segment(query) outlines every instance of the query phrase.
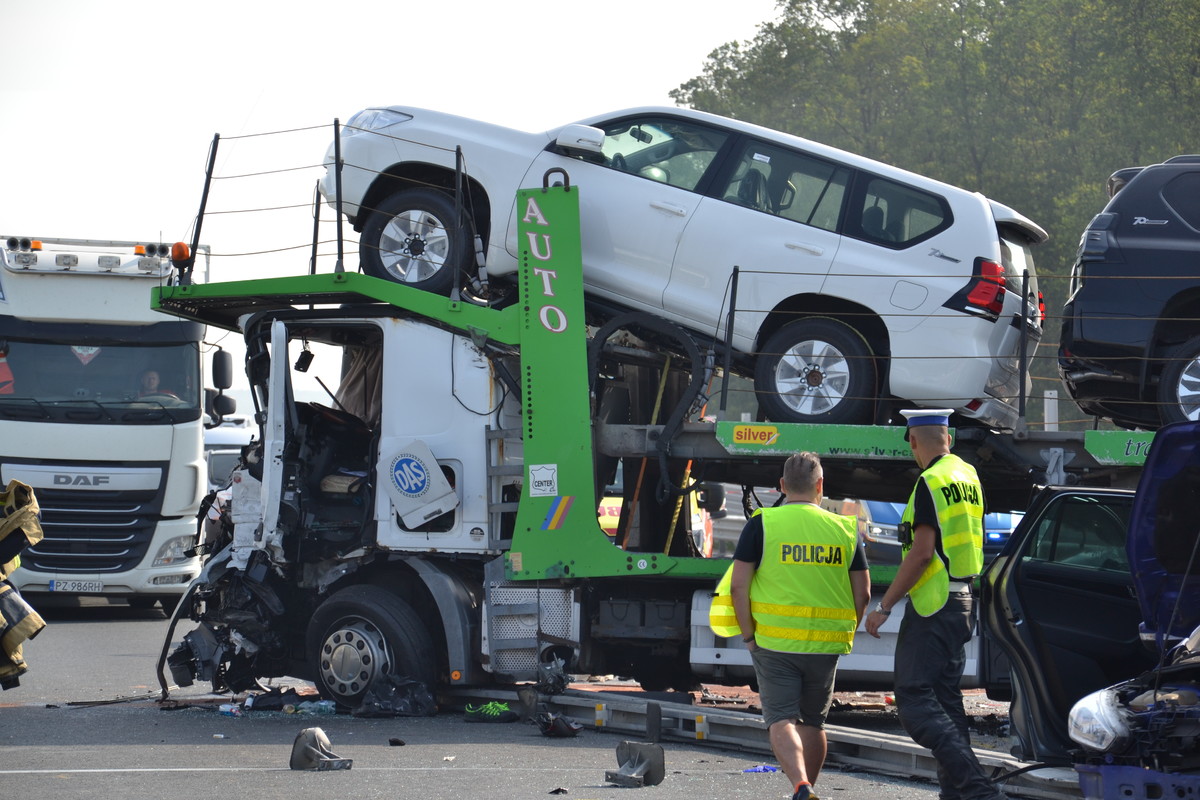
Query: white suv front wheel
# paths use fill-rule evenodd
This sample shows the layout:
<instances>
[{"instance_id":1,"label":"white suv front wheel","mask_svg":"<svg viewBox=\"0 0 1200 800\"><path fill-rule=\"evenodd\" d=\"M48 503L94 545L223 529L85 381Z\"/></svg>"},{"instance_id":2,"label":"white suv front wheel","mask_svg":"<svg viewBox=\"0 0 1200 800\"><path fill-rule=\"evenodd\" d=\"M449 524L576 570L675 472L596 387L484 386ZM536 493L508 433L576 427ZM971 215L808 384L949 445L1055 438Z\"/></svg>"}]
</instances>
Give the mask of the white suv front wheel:
<instances>
[{"instance_id":1,"label":"white suv front wheel","mask_svg":"<svg viewBox=\"0 0 1200 800\"><path fill-rule=\"evenodd\" d=\"M461 280L473 257L472 238L467 220L457 221L453 199L437 189L420 188L404 190L385 197L370 214L362 230L360 241L360 263L365 274L447 296L457 280Z\"/></svg>"},{"instance_id":2,"label":"white suv front wheel","mask_svg":"<svg viewBox=\"0 0 1200 800\"><path fill-rule=\"evenodd\" d=\"M820 317L804 319L787 324L772 335L758 354L755 372L755 386L761 409L770 420L783 422L853 424L870 423L877 394L877 380L874 357L867 342L857 331L834 319Z\"/></svg>"}]
</instances>

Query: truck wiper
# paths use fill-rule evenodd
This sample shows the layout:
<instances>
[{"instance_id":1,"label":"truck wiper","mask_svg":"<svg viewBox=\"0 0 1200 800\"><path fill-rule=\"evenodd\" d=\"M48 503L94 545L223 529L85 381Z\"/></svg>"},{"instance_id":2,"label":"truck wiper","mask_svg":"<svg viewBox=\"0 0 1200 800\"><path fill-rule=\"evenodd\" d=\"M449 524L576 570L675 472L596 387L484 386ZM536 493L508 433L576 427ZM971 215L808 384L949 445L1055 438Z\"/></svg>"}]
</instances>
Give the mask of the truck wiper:
<instances>
[{"instance_id":1,"label":"truck wiper","mask_svg":"<svg viewBox=\"0 0 1200 800\"><path fill-rule=\"evenodd\" d=\"M44 420L53 417L44 404L35 398L29 397L7 397L0 400L0 413L9 418L26 419L40 418ZM36 414L25 410L25 406L35 406L41 417Z\"/></svg>"}]
</instances>

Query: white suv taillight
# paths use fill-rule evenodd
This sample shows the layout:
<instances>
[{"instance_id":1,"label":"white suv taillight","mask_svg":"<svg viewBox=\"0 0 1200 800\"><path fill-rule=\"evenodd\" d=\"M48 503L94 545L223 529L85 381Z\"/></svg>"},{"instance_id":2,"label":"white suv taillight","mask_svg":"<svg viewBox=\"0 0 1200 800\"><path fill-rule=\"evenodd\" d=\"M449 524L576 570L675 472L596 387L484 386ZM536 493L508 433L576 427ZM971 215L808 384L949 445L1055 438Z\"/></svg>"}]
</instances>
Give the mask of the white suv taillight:
<instances>
[{"instance_id":1,"label":"white suv taillight","mask_svg":"<svg viewBox=\"0 0 1200 800\"><path fill-rule=\"evenodd\" d=\"M1002 314L1006 290L1006 280L1004 267L997 262L977 257L972 277L966 286L945 302L944 307L963 312L985 317L994 322Z\"/></svg>"}]
</instances>

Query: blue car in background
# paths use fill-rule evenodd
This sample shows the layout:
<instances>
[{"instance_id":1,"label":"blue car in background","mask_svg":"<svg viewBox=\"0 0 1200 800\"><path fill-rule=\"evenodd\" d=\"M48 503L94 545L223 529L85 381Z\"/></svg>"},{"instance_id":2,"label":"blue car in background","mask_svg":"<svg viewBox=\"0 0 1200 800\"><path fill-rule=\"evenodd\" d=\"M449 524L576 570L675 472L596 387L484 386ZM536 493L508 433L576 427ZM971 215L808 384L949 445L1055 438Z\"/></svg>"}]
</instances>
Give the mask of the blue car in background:
<instances>
[{"instance_id":1,"label":"blue car in background","mask_svg":"<svg viewBox=\"0 0 1200 800\"><path fill-rule=\"evenodd\" d=\"M856 504L859 531L870 565L875 566L899 565L901 558L901 546L897 536L897 531L905 506L904 504L878 501L860 500ZM986 514L984 546L985 561L999 553L1024 515L1018 512L994 512Z\"/></svg>"}]
</instances>

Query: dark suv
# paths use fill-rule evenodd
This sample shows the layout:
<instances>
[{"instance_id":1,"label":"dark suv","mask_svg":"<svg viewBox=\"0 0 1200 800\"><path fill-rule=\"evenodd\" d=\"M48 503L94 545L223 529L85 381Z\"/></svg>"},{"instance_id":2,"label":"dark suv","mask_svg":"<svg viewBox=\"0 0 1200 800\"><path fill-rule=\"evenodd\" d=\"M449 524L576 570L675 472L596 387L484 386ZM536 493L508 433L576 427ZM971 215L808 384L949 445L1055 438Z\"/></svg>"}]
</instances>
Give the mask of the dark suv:
<instances>
[{"instance_id":1,"label":"dark suv","mask_svg":"<svg viewBox=\"0 0 1200 800\"><path fill-rule=\"evenodd\" d=\"M1156 429L1169 422L1200 419L1200 155L1181 155L1157 165L1119 170L1108 180L1109 202L1084 231L1071 276L1070 294L1064 310L1059 356L1059 371L1067 390L1084 411L1128 428Z\"/></svg>"}]
</instances>

